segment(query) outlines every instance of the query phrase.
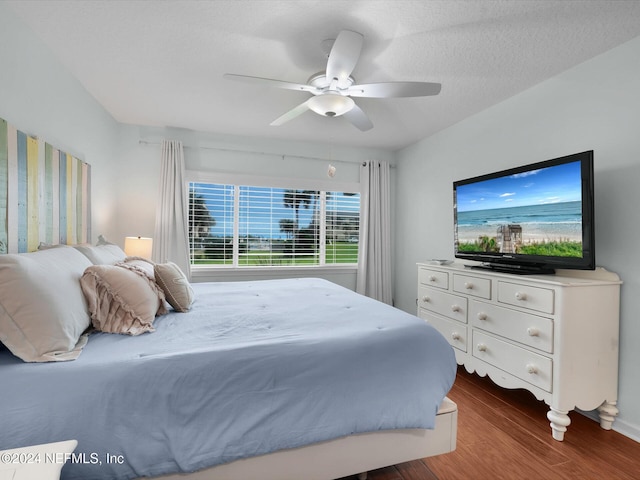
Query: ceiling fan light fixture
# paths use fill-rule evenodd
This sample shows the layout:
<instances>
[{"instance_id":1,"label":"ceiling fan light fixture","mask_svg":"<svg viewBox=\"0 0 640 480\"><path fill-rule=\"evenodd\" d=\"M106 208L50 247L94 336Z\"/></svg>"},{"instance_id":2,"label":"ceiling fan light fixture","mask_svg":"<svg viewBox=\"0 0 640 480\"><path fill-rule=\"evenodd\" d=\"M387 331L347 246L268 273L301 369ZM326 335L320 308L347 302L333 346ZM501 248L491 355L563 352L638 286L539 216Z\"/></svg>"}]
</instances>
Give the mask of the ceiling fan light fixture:
<instances>
[{"instance_id":1,"label":"ceiling fan light fixture","mask_svg":"<svg viewBox=\"0 0 640 480\"><path fill-rule=\"evenodd\" d=\"M344 96L338 93L327 92L325 93L311 98L308 102L308 107L315 112L321 115L329 117L334 117L342 115L348 112L354 107L355 103L350 97Z\"/></svg>"}]
</instances>

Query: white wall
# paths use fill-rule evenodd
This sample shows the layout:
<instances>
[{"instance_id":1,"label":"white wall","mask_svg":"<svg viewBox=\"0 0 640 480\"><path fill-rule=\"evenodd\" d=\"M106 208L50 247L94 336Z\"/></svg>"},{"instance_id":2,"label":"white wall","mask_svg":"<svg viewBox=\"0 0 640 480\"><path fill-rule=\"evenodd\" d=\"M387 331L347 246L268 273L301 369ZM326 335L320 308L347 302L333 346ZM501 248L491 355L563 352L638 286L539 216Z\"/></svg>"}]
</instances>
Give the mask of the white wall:
<instances>
[{"instance_id":1,"label":"white wall","mask_svg":"<svg viewBox=\"0 0 640 480\"><path fill-rule=\"evenodd\" d=\"M453 258L452 181L590 149L595 151L596 258L598 264L619 274L623 280L620 335L619 418L613 427L640 440L640 383L637 379L640 362L640 324L638 317L640 306L640 256L637 249L640 235L640 86L640 38L637 38L458 124L398 152L397 165L398 188L396 222L398 245L395 251L396 267L395 294L399 308L415 313L417 274L416 263L430 258Z\"/></svg>"},{"instance_id":2,"label":"white wall","mask_svg":"<svg viewBox=\"0 0 640 480\"><path fill-rule=\"evenodd\" d=\"M111 188L114 184L115 166L115 154L119 140L117 123L84 89L52 55L42 42L32 33L12 11L0 2L0 116L17 128L29 134L38 136L57 148L62 149L92 165L92 198L94 207L92 214L92 230L94 238L100 233L110 235L114 232L112 227L117 222L115 201Z\"/></svg>"}]
</instances>

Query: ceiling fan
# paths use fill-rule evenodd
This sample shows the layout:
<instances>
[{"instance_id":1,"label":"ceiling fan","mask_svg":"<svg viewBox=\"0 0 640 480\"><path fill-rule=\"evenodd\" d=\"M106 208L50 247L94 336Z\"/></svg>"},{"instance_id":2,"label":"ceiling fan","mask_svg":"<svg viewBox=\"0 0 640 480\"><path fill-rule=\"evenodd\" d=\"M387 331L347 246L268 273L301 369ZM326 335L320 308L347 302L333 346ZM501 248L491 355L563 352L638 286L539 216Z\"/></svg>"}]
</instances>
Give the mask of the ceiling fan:
<instances>
[{"instance_id":1,"label":"ceiling fan","mask_svg":"<svg viewBox=\"0 0 640 480\"><path fill-rule=\"evenodd\" d=\"M329 52L326 71L312 75L306 85L265 78L232 74L223 74L228 79L311 93L313 96L276 119L270 125L279 126L293 119L308 110L327 117L342 116L363 132L372 128L373 124L366 114L354 101L351 97L383 98L400 97L413 97L437 95L441 89L441 83L417 82L393 82L362 84L356 84L351 74L358 62L364 39L362 34L344 29L338 35Z\"/></svg>"}]
</instances>

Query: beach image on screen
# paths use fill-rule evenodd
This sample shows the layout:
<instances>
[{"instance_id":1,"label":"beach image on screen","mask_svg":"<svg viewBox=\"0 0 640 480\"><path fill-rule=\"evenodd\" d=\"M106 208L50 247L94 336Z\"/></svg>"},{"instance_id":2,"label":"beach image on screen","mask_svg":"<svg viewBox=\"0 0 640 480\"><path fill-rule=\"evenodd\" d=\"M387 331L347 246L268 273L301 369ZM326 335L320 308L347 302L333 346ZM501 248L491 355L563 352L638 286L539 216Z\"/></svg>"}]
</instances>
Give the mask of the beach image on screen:
<instances>
[{"instance_id":1,"label":"beach image on screen","mask_svg":"<svg viewBox=\"0 0 640 480\"><path fill-rule=\"evenodd\" d=\"M581 162L573 162L526 172L457 186L456 193L456 247L458 252L494 252L567 257L582 257L582 209L581 186Z\"/></svg>"}]
</instances>

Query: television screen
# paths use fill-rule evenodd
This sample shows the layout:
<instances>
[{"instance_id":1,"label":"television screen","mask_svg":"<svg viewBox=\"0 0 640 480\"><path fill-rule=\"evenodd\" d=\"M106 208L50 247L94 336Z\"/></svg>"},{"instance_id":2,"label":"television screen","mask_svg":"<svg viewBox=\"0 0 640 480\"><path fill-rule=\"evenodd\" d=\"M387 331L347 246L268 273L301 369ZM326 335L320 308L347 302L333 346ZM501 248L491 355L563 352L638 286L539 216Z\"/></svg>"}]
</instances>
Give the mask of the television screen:
<instances>
[{"instance_id":1,"label":"television screen","mask_svg":"<svg viewBox=\"0 0 640 480\"><path fill-rule=\"evenodd\" d=\"M593 151L577 154L454 182L455 257L482 262L489 268L514 270L518 273L550 273L556 268L595 269L593 214Z\"/></svg>"}]
</instances>

